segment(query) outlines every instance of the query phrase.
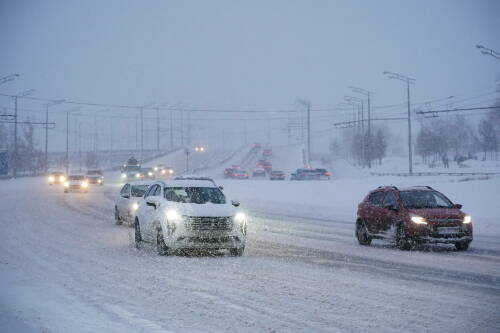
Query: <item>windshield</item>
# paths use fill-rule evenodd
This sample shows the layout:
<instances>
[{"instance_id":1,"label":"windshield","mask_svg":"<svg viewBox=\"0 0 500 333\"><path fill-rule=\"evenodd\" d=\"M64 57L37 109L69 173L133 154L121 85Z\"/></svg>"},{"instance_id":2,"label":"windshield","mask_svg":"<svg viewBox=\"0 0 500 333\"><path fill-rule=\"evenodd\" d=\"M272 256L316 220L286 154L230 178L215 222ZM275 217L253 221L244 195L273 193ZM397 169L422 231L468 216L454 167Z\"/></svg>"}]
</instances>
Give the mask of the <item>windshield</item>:
<instances>
[{"instance_id":1,"label":"windshield","mask_svg":"<svg viewBox=\"0 0 500 333\"><path fill-rule=\"evenodd\" d=\"M134 197L142 197L148 188L148 185L135 185L131 187L131 195Z\"/></svg>"},{"instance_id":2,"label":"windshield","mask_svg":"<svg viewBox=\"0 0 500 333\"><path fill-rule=\"evenodd\" d=\"M84 176L74 175L73 176L69 176L69 180L83 180L84 178Z\"/></svg>"},{"instance_id":3,"label":"windshield","mask_svg":"<svg viewBox=\"0 0 500 333\"><path fill-rule=\"evenodd\" d=\"M102 175L102 172L97 170L93 171L89 171L88 170L87 175Z\"/></svg>"},{"instance_id":4,"label":"windshield","mask_svg":"<svg viewBox=\"0 0 500 333\"><path fill-rule=\"evenodd\" d=\"M204 204L209 202L215 204L224 204L226 203L224 195L220 189L216 187L169 187L165 189L165 198L169 201L184 203Z\"/></svg>"},{"instance_id":5,"label":"windshield","mask_svg":"<svg viewBox=\"0 0 500 333\"><path fill-rule=\"evenodd\" d=\"M127 166L125 169L125 171L132 172L137 171L141 171L141 168L138 166Z\"/></svg>"},{"instance_id":6,"label":"windshield","mask_svg":"<svg viewBox=\"0 0 500 333\"><path fill-rule=\"evenodd\" d=\"M445 197L441 193L434 191L401 191L400 195L404 208L413 208L417 209L422 208L452 208L453 206L452 202Z\"/></svg>"}]
</instances>

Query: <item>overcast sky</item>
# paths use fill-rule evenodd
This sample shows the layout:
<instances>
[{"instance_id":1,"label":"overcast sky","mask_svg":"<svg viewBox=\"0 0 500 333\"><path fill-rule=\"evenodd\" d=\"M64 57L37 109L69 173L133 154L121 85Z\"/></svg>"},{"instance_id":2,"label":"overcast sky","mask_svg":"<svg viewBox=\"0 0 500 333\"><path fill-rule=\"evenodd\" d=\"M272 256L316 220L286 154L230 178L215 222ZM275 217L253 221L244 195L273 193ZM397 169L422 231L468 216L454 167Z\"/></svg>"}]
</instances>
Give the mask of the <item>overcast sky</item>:
<instances>
[{"instance_id":1,"label":"overcast sky","mask_svg":"<svg viewBox=\"0 0 500 333\"><path fill-rule=\"evenodd\" d=\"M403 83L385 78L381 73L385 70L398 72L417 79L411 93L415 101L430 100L451 95L469 97L492 89L500 71L500 61L483 55L474 46L479 43L500 51L500 0L459 1L155 1L14 1L0 0L0 77L17 72L21 78L0 86L0 93L13 93L32 88L36 89L35 96L107 103L139 105L151 102L166 103L181 102L198 107L227 108L295 108L297 98L309 99L315 107L332 107L341 102L351 84L376 92L372 104L378 105L404 102L405 92ZM0 106L13 104L8 99L0 98Z\"/></svg>"}]
</instances>

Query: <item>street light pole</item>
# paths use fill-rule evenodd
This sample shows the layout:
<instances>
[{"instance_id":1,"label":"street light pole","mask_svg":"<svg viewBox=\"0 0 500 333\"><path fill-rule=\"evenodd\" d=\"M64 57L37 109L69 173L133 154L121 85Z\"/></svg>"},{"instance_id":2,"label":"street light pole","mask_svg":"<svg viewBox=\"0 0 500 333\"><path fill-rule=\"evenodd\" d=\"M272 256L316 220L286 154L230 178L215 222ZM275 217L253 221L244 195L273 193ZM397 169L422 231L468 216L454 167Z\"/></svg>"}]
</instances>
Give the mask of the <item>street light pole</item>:
<instances>
[{"instance_id":1,"label":"street light pole","mask_svg":"<svg viewBox=\"0 0 500 333\"><path fill-rule=\"evenodd\" d=\"M366 158L365 128L364 125L364 100L360 98L351 96L345 96L345 100L351 103L356 102L361 106L361 121L360 119L361 125L361 163L362 167L364 167L367 159Z\"/></svg>"},{"instance_id":2,"label":"street light pole","mask_svg":"<svg viewBox=\"0 0 500 333\"><path fill-rule=\"evenodd\" d=\"M157 143L157 152L159 152L160 148L160 126L159 111L159 107L157 107L156 110L156 121L157 129L156 127L157 133L157 141L156 139Z\"/></svg>"},{"instance_id":3,"label":"street light pole","mask_svg":"<svg viewBox=\"0 0 500 333\"><path fill-rule=\"evenodd\" d=\"M353 92L358 93L364 95L367 97L368 119L368 124L367 135L369 142L368 158L367 160L369 169L370 168L371 168L372 151L372 147L371 126L371 92L367 90L360 88L351 86L349 87ZM363 134L364 132L364 125L363 127Z\"/></svg>"},{"instance_id":4,"label":"street light pole","mask_svg":"<svg viewBox=\"0 0 500 333\"><path fill-rule=\"evenodd\" d=\"M500 60L500 53L493 50L489 48L487 48L482 45L476 45L476 48L481 49L481 53L485 55L488 55Z\"/></svg>"},{"instance_id":5,"label":"street light pole","mask_svg":"<svg viewBox=\"0 0 500 333\"><path fill-rule=\"evenodd\" d=\"M0 78L0 85L14 80L16 78L20 76L20 75L16 73L16 74L7 75L7 76Z\"/></svg>"},{"instance_id":6,"label":"street light pole","mask_svg":"<svg viewBox=\"0 0 500 333\"><path fill-rule=\"evenodd\" d=\"M49 103L45 103L46 108L45 127L45 147L44 164L45 172L49 171L48 170L48 136L49 116L49 107L55 105L63 103L65 100L63 99L61 100L55 100Z\"/></svg>"},{"instance_id":7,"label":"street light pole","mask_svg":"<svg viewBox=\"0 0 500 333\"><path fill-rule=\"evenodd\" d=\"M15 179L17 175L18 163L18 134L17 136L18 128L18 98L20 97L24 97L34 92L35 91L34 89L30 89L22 92L18 94L14 97L14 144L13 175Z\"/></svg>"},{"instance_id":8,"label":"street light pole","mask_svg":"<svg viewBox=\"0 0 500 333\"><path fill-rule=\"evenodd\" d=\"M80 107L77 107L66 111L66 154L65 163L66 175L70 174L69 173L69 118L70 112L76 111L80 110Z\"/></svg>"},{"instance_id":9,"label":"street light pole","mask_svg":"<svg viewBox=\"0 0 500 333\"><path fill-rule=\"evenodd\" d=\"M409 174L411 175L413 174L412 153L412 139L411 112L410 107L411 109L410 98L410 84L413 84L415 81L415 79L393 72L386 71L382 73L388 77L388 78L393 79L399 80L405 82L407 86L407 110L408 116L407 114L408 120L408 141L409 163Z\"/></svg>"}]
</instances>

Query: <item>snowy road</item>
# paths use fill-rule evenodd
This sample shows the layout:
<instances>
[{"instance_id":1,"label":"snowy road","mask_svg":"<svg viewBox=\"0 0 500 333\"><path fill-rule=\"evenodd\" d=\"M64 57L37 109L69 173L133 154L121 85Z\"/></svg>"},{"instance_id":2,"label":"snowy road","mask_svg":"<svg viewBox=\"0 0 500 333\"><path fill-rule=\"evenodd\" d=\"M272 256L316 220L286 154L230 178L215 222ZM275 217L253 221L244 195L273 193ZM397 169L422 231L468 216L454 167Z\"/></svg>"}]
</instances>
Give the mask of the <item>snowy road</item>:
<instances>
[{"instance_id":1,"label":"snowy road","mask_svg":"<svg viewBox=\"0 0 500 333\"><path fill-rule=\"evenodd\" d=\"M279 332L298 331L320 332L325 331L379 331L390 332L455 331L498 332L500 325L500 257L499 238L485 235L475 239L470 252L458 252L444 249L403 252L381 242L369 248L358 246L353 236L352 222L290 217L273 213L272 209L254 212L249 231L249 241L244 257L238 258L223 255L212 257L158 256L152 246L137 251L133 246L132 229L113 224L113 199L118 188L115 184L92 188L89 194L63 194L61 188L46 186L43 179L20 179L3 182L0 188L2 230L0 237L0 330L6 332L84 332L275 331Z\"/></svg>"}]
</instances>

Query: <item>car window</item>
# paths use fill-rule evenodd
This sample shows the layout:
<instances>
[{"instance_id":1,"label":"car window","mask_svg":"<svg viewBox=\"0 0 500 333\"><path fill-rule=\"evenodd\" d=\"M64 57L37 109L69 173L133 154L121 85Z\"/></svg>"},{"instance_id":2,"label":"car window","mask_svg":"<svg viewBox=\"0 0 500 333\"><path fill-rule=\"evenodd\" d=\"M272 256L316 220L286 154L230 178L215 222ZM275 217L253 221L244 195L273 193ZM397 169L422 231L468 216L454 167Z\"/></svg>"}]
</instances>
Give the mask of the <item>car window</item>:
<instances>
[{"instance_id":1,"label":"car window","mask_svg":"<svg viewBox=\"0 0 500 333\"><path fill-rule=\"evenodd\" d=\"M383 200L383 204L381 204L385 207L386 205L390 205L394 207L398 207L398 205L396 197L393 192L387 192Z\"/></svg>"},{"instance_id":2,"label":"car window","mask_svg":"<svg viewBox=\"0 0 500 333\"><path fill-rule=\"evenodd\" d=\"M189 203L204 204L209 202L215 204L226 204L225 196L219 188L215 187L167 187L164 191L164 196L167 201L171 201L183 203Z\"/></svg>"},{"instance_id":3,"label":"car window","mask_svg":"<svg viewBox=\"0 0 500 333\"><path fill-rule=\"evenodd\" d=\"M135 185L131 187L131 195L134 197L140 197L144 196L144 194L148 189L148 185Z\"/></svg>"},{"instance_id":4,"label":"car window","mask_svg":"<svg viewBox=\"0 0 500 333\"><path fill-rule=\"evenodd\" d=\"M120 193L120 194L124 195L122 194L127 194L128 192L129 186L130 186L129 184L125 184L121 190Z\"/></svg>"},{"instance_id":5,"label":"car window","mask_svg":"<svg viewBox=\"0 0 500 333\"><path fill-rule=\"evenodd\" d=\"M401 199L405 208L413 208L417 209L420 208L452 208L454 204L450 201L440 193L436 191L401 191L400 194Z\"/></svg>"},{"instance_id":6,"label":"car window","mask_svg":"<svg viewBox=\"0 0 500 333\"><path fill-rule=\"evenodd\" d=\"M160 196L161 194L161 186L157 185L156 186L155 191L153 195L156 196Z\"/></svg>"},{"instance_id":7,"label":"car window","mask_svg":"<svg viewBox=\"0 0 500 333\"><path fill-rule=\"evenodd\" d=\"M154 193L155 188L154 186L150 186L144 196L144 197L148 197L152 195L152 193Z\"/></svg>"},{"instance_id":8,"label":"car window","mask_svg":"<svg viewBox=\"0 0 500 333\"><path fill-rule=\"evenodd\" d=\"M380 205L380 203L383 193L382 191L377 191L370 194L368 199L370 203L374 204L375 205Z\"/></svg>"}]
</instances>

